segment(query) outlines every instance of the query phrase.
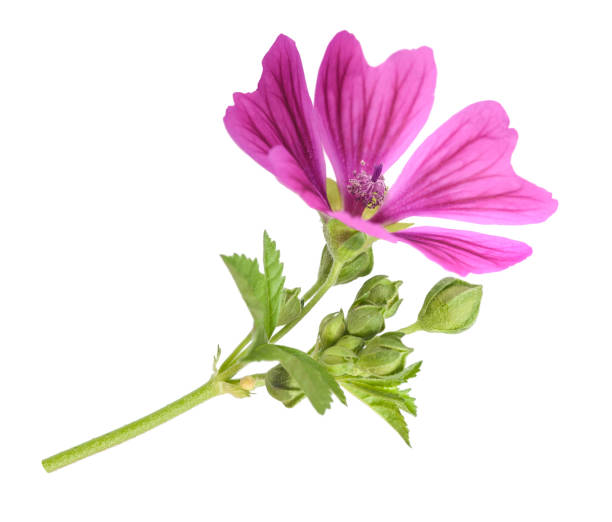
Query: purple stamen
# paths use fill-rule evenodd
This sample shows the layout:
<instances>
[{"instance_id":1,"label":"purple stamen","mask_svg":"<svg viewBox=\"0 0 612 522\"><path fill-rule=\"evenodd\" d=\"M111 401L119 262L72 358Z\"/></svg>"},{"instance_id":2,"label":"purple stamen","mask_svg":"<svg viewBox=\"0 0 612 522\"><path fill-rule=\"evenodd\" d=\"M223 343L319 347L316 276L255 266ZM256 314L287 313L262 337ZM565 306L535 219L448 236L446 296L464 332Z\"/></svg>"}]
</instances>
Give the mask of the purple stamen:
<instances>
[{"instance_id":1,"label":"purple stamen","mask_svg":"<svg viewBox=\"0 0 612 522\"><path fill-rule=\"evenodd\" d=\"M377 164L370 175L366 170L366 164L362 160L361 165L361 169L359 172L355 171L353 177L349 179L347 187L349 193L365 207L372 209L377 208L383 202L387 188L382 173L382 164Z\"/></svg>"},{"instance_id":2,"label":"purple stamen","mask_svg":"<svg viewBox=\"0 0 612 522\"><path fill-rule=\"evenodd\" d=\"M380 176L382 172L383 165L381 164L377 164L374 168L372 176L372 181L375 182L377 181Z\"/></svg>"}]
</instances>

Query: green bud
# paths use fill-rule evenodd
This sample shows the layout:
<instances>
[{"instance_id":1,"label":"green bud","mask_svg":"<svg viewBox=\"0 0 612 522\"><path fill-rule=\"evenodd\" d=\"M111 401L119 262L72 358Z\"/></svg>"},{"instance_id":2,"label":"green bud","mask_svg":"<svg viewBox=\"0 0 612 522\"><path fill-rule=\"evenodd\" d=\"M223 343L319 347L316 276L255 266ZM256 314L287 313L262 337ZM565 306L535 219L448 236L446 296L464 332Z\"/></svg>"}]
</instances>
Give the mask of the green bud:
<instances>
[{"instance_id":1,"label":"green bud","mask_svg":"<svg viewBox=\"0 0 612 522\"><path fill-rule=\"evenodd\" d=\"M318 338L319 350L324 349L334 344L344 335L346 328L343 310L338 311L340 312L331 313L324 317L320 324Z\"/></svg>"},{"instance_id":2,"label":"green bud","mask_svg":"<svg viewBox=\"0 0 612 522\"><path fill-rule=\"evenodd\" d=\"M405 346L401 341L402 334L395 332L387 332L370 340L359 354L356 364L356 369L361 375L368 376L383 376L395 373L403 368L406 356L413 350Z\"/></svg>"},{"instance_id":3,"label":"green bud","mask_svg":"<svg viewBox=\"0 0 612 522\"><path fill-rule=\"evenodd\" d=\"M418 317L418 322L422 329L429 332L458 333L470 328L475 321L478 314L482 293L482 285L473 285L461 280L451 277L440 280L427 295Z\"/></svg>"},{"instance_id":4,"label":"green bud","mask_svg":"<svg viewBox=\"0 0 612 522\"><path fill-rule=\"evenodd\" d=\"M277 325L283 325L288 323L299 317L303 308L303 304L299 296L301 288L295 288L290 290L283 289L282 302L278 321Z\"/></svg>"},{"instance_id":5,"label":"green bud","mask_svg":"<svg viewBox=\"0 0 612 522\"><path fill-rule=\"evenodd\" d=\"M374 258L372 248L370 247L350 261L343 265L337 280L336 285L348 283L360 277L368 275L372 270L374 262ZM332 255L330 254L329 249L326 244L323 249L320 264L318 278L319 282L325 281L329 274L333 261Z\"/></svg>"},{"instance_id":6,"label":"green bud","mask_svg":"<svg viewBox=\"0 0 612 522\"><path fill-rule=\"evenodd\" d=\"M380 306L354 303L348 312L346 321L348 334L360 337L364 339L368 339L384 330L385 326L383 311Z\"/></svg>"},{"instance_id":7,"label":"green bud","mask_svg":"<svg viewBox=\"0 0 612 522\"><path fill-rule=\"evenodd\" d=\"M337 343L324 350L320 355L319 360L326 365L329 372L334 376L351 374L355 358L356 359L358 350L365 344L361 338L349 335L345 335L338 340Z\"/></svg>"},{"instance_id":8,"label":"green bud","mask_svg":"<svg viewBox=\"0 0 612 522\"><path fill-rule=\"evenodd\" d=\"M297 383L289 374L281 364L270 369L266 374L265 379L265 383L268 393L274 398L280 401L287 407L292 407L298 403L304 396L303 392L300 388Z\"/></svg>"},{"instance_id":9,"label":"green bud","mask_svg":"<svg viewBox=\"0 0 612 522\"><path fill-rule=\"evenodd\" d=\"M387 276L381 275L377 275L367 280L361 287L356 296L355 303L374 305L381 307L384 317L388 318L394 315L401 303L399 296L398 289L402 283L401 281L390 281Z\"/></svg>"}]
</instances>

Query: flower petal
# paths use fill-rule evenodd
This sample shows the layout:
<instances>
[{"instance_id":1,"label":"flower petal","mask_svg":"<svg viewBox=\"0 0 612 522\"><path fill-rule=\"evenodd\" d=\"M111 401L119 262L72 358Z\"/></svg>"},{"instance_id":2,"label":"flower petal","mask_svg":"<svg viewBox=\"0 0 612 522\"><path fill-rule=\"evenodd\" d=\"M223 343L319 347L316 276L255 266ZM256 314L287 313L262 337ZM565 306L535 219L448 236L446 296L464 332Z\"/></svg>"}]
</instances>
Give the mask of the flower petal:
<instances>
[{"instance_id":1,"label":"flower petal","mask_svg":"<svg viewBox=\"0 0 612 522\"><path fill-rule=\"evenodd\" d=\"M364 161L369 168L382 163L384 171L391 166L407 148L426 121L433 103L436 71L431 49L424 47L414 50L402 50L391 55L381 66L371 68L366 61L359 43L353 35L347 32L341 32L335 36L328 47L320 67L315 96L315 107L322 120L324 146L335 170L338 183L347 210L352 214L359 214L364 206L353 200L347 190L347 184L354 171L360 170L360 162Z\"/></svg>"},{"instance_id":2,"label":"flower petal","mask_svg":"<svg viewBox=\"0 0 612 522\"><path fill-rule=\"evenodd\" d=\"M281 182L296 192L311 206L319 210L330 209L326 197L325 166L320 141L314 130L314 109L306 85L301 60L295 44L290 38L280 35L263 59L263 72L256 91L248 94L234 93L234 106L228 107L224 120L225 125L230 135L241 148L261 165L273 173Z\"/></svg>"},{"instance_id":3,"label":"flower petal","mask_svg":"<svg viewBox=\"0 0 612 522\"><path fill-rule=\"evenodd\" d=\"M527 244L506 238L467 231L433 227L423 226L411 228L394 233L399 240L410 244L422 252L425 256L439 264L446 269L462 276L472 273L484 273L500 271L521 261L532 254L532 249Z\"/></svg>"},{"instance_id":4,"label":"flower petal","mask_svg":"<svg viewBox=\"0 0 612 522\"><path fill-rule=\"evenodd\" d=\"M448 218L483 224L524 224L544 221L557 209L557 202L550 193L516 175L510 161L517 138L516 130L508 128L508 118L503 108L497 102L483 101L469 106L454 116L433 133L417 150L408 162L397 181L388 193L385 201L373 221L389 223L411 216L426 216Z\"/></svg>"}]
</instances>

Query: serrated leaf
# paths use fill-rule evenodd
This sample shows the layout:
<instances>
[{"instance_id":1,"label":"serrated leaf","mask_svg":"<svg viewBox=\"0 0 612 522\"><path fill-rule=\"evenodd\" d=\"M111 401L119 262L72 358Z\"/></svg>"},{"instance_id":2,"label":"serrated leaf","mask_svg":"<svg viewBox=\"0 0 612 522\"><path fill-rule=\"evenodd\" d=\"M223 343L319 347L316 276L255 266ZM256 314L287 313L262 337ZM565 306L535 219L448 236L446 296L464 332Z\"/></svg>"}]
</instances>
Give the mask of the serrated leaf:
<instances>
[{"instance_id":1,"label":"serrated leaf","mask_svg":"<svg viewBox=\"0 0 612 522\"><path fill-rule=\"evenodd\" d=\"M373 386L390 387L405 383L408 380L415 377L420 370L422 361L418 361L396 373L380 377L347 377L345 381L357 384L364 384Z\"/></svg>"},{"instance_id":2,"label":"serrated leaf","mask_svg":"<svg viewBox=\"0 0 612 522\"><path fill-rule=\"evenodd\" d=\"M267 341L265 323L267 311L267 307L266 282L264 274L260 272L257 260L248 258L246 256L234 254L233 256L221 256L224 262L228 268L254 320L253 341L256 345Z\"/></svg>"},{"instance_id":3,"label":"serrated leaf","mask_svg":"<svg viewBox=\"0 0 612 522\"><path fill-rule=\"evenodd\" d=\"M415 416L417 410L414 398L409 395L410 389L401 390L396 387L388 387L374 386L373 385L350 382L348 384L354 388L359 390L364 394L380 399L393 404L403 411L410 413Z\"/></svg>"},{"instance_id":4,"label":"serrated leaf","mask_svg":"<svg viewBox=\"0 0 612 522\"><path fill-rule=\"evenodd\" d=\"M343 386L352 394L370 407L391 425L407 444L410 446L409 435L409 431L404 418L399 408L395 403L377 395L373 395L359 385L343 382Z\"/></svg>"},{"instance_id":5,"label":"serrated leaf","mask_svg":"<svg viewBox=\"0 0 612 522\"><path fill-rule=\"evenodd\" d=\"M333 392L342 403L346 405L346 399L342 390L334 379L322 365L303 352L286 346L267 344L255 346L244 361L279 361L304 392L317 412L323 414L330 406Z\"/></svg>"},{"instance_id":6,"label":"serrated leaf","mask_svg":"<svg viewBox=\"0 0 612 522\"><path fill-rule=\"evenodd\" d=\"M267 339L270 338L277 324L280 312L282 301L282 293L285 279L282 275L283 265L280 261L280 252L276 247L276 243L270 238L266 231L264 231L264 240L263 259L265 280L266 298L266 311L264 325Z\"/></svg>"}]
</instances>

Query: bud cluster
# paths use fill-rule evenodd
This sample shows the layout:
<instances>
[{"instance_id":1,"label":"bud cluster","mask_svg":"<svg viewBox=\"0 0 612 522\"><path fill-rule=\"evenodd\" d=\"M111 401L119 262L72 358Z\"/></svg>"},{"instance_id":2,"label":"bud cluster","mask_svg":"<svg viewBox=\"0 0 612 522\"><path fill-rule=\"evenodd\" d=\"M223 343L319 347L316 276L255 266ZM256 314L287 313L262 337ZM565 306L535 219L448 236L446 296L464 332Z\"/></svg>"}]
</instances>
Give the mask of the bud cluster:
<instances>
[{"instance_id":1,"label":"bud cluster","mask_svg":"<svg viewBox=\"0 0 612 522\"><path fill-rule=\"evenodd\" d=\"M327 315L321 322L317 342L317 352L319 360L325 365L330 373L335 376L349 375L358 376L381 376L396 372L403 368L405 357L412 350L404 346L400 340L403 334L392 332L381 334L385 327L385 319L395 314L401 302L398 292L401 281L392 282L385 276L374 276L363 284L345 318L342 311Z\"/></svg>"},{"instance_id":2,"label":"bud cluster","mask_svg":"<svg viewBox=\"0 0 612 522\"><path fill-rule=\"evenodd\" d=\"M325 316L320 324L316 343L312 356L325 366L333 377L383 378L402 371L407 357L413 350L403 344L401 339L405 334L418 330L430 332L457 333L464 331L473 325L478 314L483 287L450 277L442 279L427 294L416 323L402 330L385 332L385 319L392 317L401 303L398 290L403 282L389 280L388 276L378 275L369 279L361 286L346 316L342 310ZM269 393L288 407L292 407L303 398L304 394L295 381L282 366L278 364L267 373L265 381ZM299 289L284 292L281 320L288 322L301 313L303 304L298 297ZM324 250L322 265L326 255Z\"/></svg>"}]
</instances>

